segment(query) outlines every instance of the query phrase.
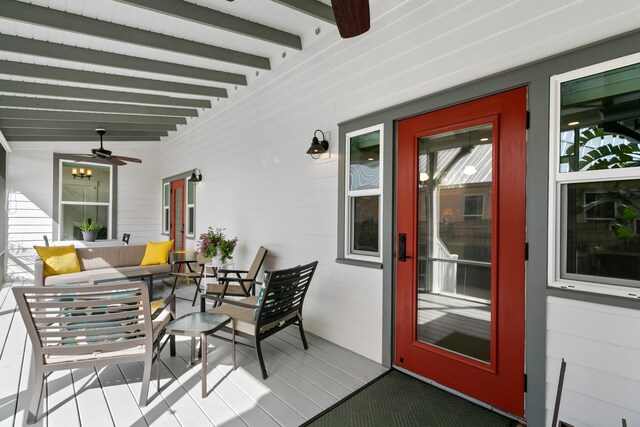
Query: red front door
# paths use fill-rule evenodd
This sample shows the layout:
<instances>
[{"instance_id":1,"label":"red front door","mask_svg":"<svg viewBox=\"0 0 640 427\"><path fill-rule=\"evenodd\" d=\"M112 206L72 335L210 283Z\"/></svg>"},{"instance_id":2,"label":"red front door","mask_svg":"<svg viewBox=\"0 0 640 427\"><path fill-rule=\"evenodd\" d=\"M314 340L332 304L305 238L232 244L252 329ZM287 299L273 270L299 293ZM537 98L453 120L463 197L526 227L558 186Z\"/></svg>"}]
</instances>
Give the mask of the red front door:
<instances>
[{"instance_id":1,"label":"red front door","mask_svg":"<svg viewBox=\"0 0 640 427\"><path fill-rule=\"evenodd\" d=\"M184 209L185 179L179 179L171 182L171 211L170 238L175 241L172 250L175 251L184 249Z\"/></svg>"},{"instance_id":2,"label":"red front door","mask_svg":"<svg viewBox=\"0 0 640 427\"><path fill-rule=\"evenodd\" d=\"M404 120L398 122L396 290L395 363L401 367L517 416L524 417L524 327L526 87Z\"/></svg>"}]
</instances>

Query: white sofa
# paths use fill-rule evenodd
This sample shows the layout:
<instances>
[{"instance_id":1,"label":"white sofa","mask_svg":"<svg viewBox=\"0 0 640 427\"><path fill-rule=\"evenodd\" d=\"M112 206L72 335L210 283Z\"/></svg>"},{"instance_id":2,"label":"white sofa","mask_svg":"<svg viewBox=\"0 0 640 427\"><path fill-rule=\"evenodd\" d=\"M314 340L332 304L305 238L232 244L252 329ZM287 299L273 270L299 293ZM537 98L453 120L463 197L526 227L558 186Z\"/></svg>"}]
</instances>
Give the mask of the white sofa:
<instances>
[{"instance_id":1,"label":"white sofa","mask_svg":"<svg viewBox=\"0 0 640 427\"><path fill-rule=\"evenodd\" d=\"M34 281L36 286L44 286L60 284L85 284L89 282L89 277L94 276L119 272L126 272L147 271L156 276L164 276L171 272L171 267L169 263L158 265L139 266L145 254L146 245L131 245L127 246L114 246L86 248L76 248L81 271L79 272L48 276L44 276L44 262L38 258L35 263Z\"/></svg>"}]
</instances>

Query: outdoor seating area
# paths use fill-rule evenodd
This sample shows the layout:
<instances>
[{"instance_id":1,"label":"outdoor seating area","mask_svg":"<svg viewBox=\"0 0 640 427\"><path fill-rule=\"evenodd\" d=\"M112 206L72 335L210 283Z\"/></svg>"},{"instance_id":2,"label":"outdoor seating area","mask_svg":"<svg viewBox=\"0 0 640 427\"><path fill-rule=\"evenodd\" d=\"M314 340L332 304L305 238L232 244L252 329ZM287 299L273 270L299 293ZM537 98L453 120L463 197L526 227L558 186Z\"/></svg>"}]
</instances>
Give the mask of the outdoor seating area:
<instances>
[{"instance_id":1,"label":"outdoor seating area","mask_svg":"<svg viewBox=\"0 0 640 427\"><path fill-rule=\"evenodd\" d=\"M270 373L268 379L262 379L261 362L253 349L238 342L235 347L237 368L233 370L233 346L231 342L214 336L207 337L207 356L198 363L192 363L193 340L185 336L175 334L175 357L171 356L171 346L161 347L159 363L153 362L153 369L148 368L150 353L137 348L141 341L148 343L152 336L147 323L146 282L139 282L73 287L34 287L28 282L4 283L0 291L0 340L2 349L0 371L0 419L20 425L26 424L29 408L40 407L36 425L131 425L159 423L166 425L203 425L296 426L313 417L386 371L382 366L314 335L307 334L308 350L295 329L287 328L263 341L264 364ZM125 334L136 334L134 339L121 340L119 335L110 337L108 346L117 347L116 353L131 352L135 354L109 356L105 349L94 354L95 338L93 344L62 346L63 354L50 357L64 358L44 380L40 402L30 402L33 391L37 389L37 378L52 365L33 365L34 354L46 354L48 347L34 348L27 334L37 331L32 327L26 328L21 317L21 298L34 298L29 291L65 300L64 293L74 295L76 302L64 302L75 306L74 311L86 311L89 301L82 301L80 294L100 288L102 293L89 293L94 310L91 316L68 316L55 334L47 329L49 340L93 340L89 334L78 337L68 332L91 324L95 334L122 334L111 329L100 330L99 322L107 310L114 311L117 299L105 298L105 290L119 292L127 309L117 319L130 319L133 311L141 307L144 314L137 324L128 324ZM172 299L169 285L155 283L155 293L169 298L175 306L175 317L197 312L190 303L194 286L178 285L175 295L186 299ZM60 309L59 302L46 310ZM147 405L139 405L147 394L148 387ZM41 304L33 313L40 317ZM201 394L206 383L206 398ZM98 306L112 307L97 310Z\"/></svg>"}]
</instances>

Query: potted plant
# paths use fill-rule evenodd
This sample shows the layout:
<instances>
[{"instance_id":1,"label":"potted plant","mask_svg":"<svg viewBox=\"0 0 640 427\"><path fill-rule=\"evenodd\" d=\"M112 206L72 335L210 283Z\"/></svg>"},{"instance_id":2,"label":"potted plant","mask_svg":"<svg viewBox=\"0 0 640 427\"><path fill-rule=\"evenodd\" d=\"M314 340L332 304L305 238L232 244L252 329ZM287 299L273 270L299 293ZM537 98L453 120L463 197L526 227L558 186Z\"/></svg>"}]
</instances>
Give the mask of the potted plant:
<instances>
[{"instance_id":1,"label":"potted plant","mask_svg":"<svg viewBox=\"0 0 640 427\"><path fill-rule=\"evenodd\" d=\"M224 264L229 260L233 259L233 252L238 240L238 238L227 239L223 228L215 228L209 227L207 231L201 234L198 241L198 247L202 256L214 260L218 259L220 263Z\"/></svg>"},{"instance_id":2,"label":"potted plant","mask_svg":"<svg viewBox=\"0 0 640 427\"><path fill-rule=\"evenodd\" d=\"M96 222L91 222L91 220L84 219L79 222L74 222L74 225L81 231L83 236L83 240L88 241L95 241L98 233L101 229L102 225Z\"/></svg>"}]
</instances>

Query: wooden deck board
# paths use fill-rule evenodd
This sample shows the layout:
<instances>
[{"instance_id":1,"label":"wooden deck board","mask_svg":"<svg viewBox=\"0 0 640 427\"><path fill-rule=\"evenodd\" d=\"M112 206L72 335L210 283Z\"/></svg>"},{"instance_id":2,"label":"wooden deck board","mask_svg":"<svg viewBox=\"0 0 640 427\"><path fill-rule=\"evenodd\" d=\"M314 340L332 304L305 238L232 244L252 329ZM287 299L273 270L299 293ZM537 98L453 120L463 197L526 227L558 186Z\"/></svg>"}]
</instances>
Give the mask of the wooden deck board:
<instances>
[{"instance_id":1,"label":"wooden deck board","mask_svg":"<svg viewBox=\"0 0 640 427\"><path fill-rule=\"evenodd\" d=\"M72 380L71 371L57 371L50 374L47 378L47 400L48 424L52 426L63 425L66 427L80 426L79 414Z\"/></svg>"},{"instance_id":2,"label":"wooden deck board","mask_svg":"<svg viewBox=\"0 0 640 427\"><path fill-rule=\"evenodd\" d=\"M201 397L201 363L190 366L190 340L178 337L177 357L170 357L168 345L162 354L160 393L156 388L154 364L148 407L140 408L138 402L143 367L141 363L114 365L98 369L79 369L51 374L46 381L37 426L142 426L152 425L241 427L246 426L297 426L386 370L383 366L308 333L309 351L304 350L296 328L288 328L264 341L263 352L269 376L263 381L254 348L237 345L238 370L231 372L231 343L213 337L209 338L207 377L209 391L206 399ZM0 344L5 349L0 358L0 426L25 425L27 408L32 390L32 357L31 346L9 287L23 283L4 283L0 291ZM177 294L188 300L177 299L177 316L199 310L199 305L191 306L194 289L192 285L178 287ZM157 282L154 291L155 296L166 295L171 288Z\"/></svg>"},{"instance_id":3,"label":"wooden deck board","mask_svg":"<svg viewBox=\"0 0 640 427\"><path fill-rule=\"evenodd\" d=\"M91 368L84 368L80 369L76 369L71 372L74 386L81 425L90 425L98 427L114 425L108 405L99 383L95 369Z\"/></svg>"},{"instance_id":4,"label":"wooden deck board","mask_svg":"<svg viewBox=\"0 0 640 427\"><path fill-rule=\"evenodd\" d=\"M297 426L304 422L305 418L288 405L275 394L272 391L269 385L263 384L262 380L247 374L244 369L238 369L231 371L232 367L231 348L226 349L209 345L209 351L207 361L209 369L216 368L219 372L240 389L257 405L261 408L272 418L278 423L283 426Z\"/></svg>"},{"instance_id":5,"label":"wooden deck board","mask_svg":"<svg viewBox=\"0 0 640 427\"><path fill-rule=\"evenodd\" d=\"M215 426L236 427L244 427L246 425L215 391L209 393L206 399L201 399L201 377L200 373L194 374L189 363L180 357L170 357L169 351L166 347L162 356L162 361L165 366L176 379L199 406L212 422ZM167 371L161 370L161 389L165 387L170 378L163 375Z\"/></svg>"}]
</instances>

